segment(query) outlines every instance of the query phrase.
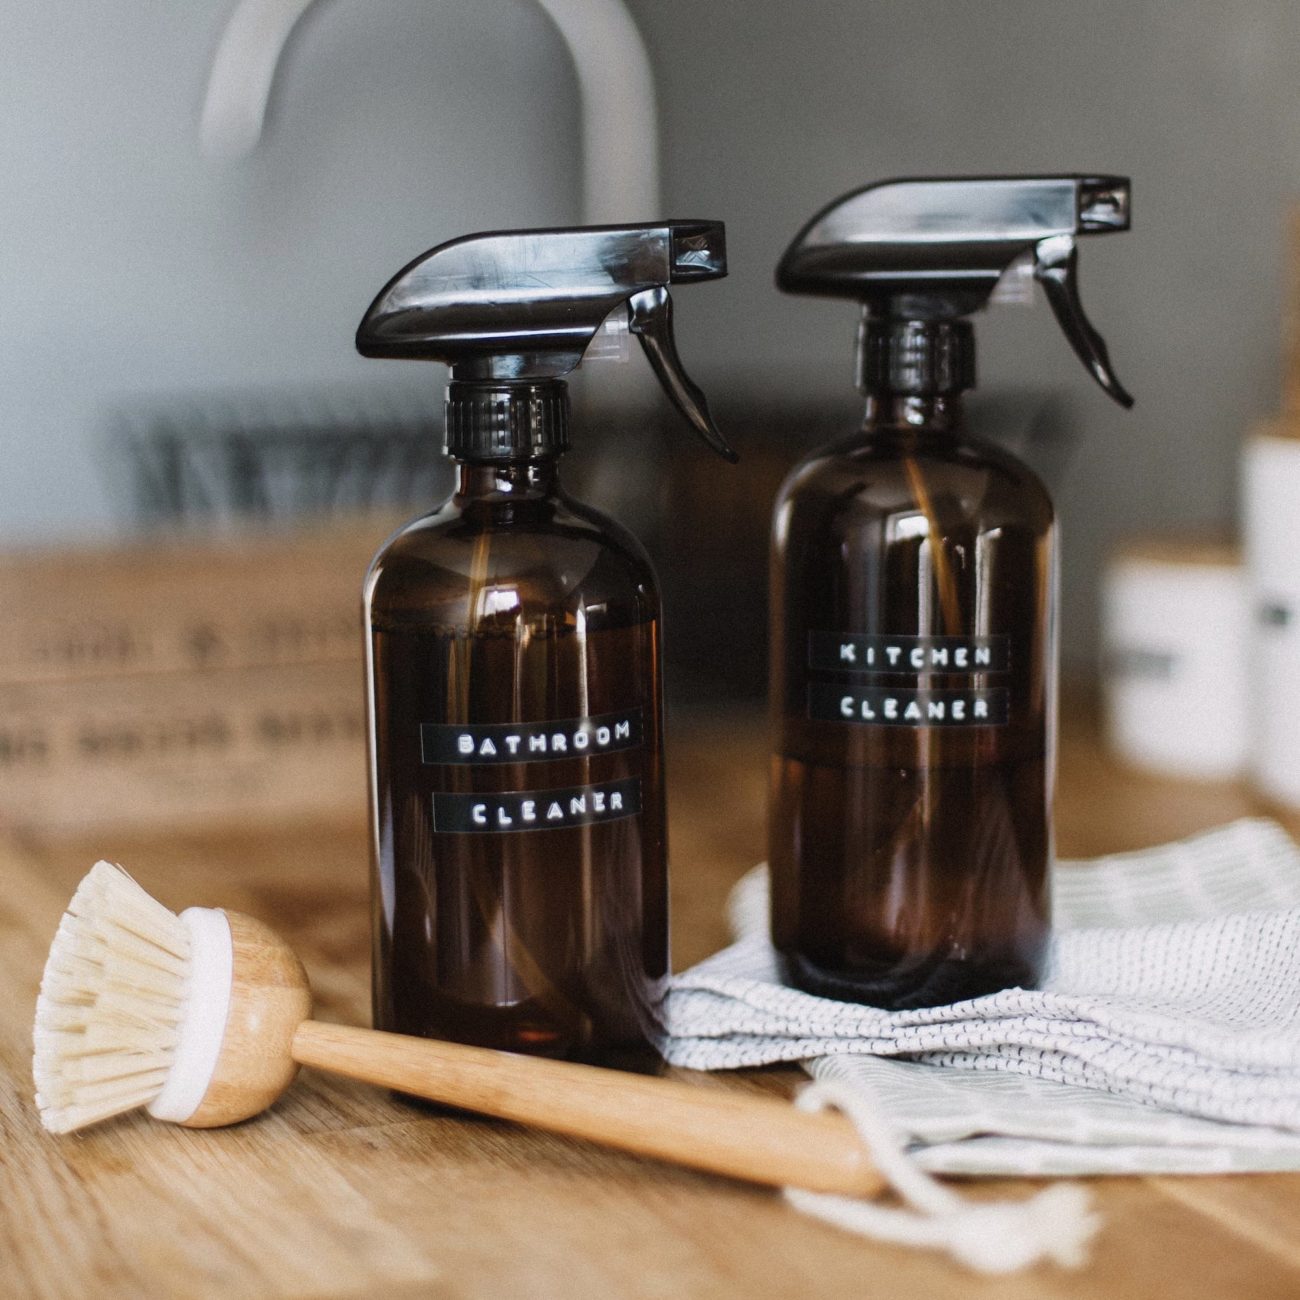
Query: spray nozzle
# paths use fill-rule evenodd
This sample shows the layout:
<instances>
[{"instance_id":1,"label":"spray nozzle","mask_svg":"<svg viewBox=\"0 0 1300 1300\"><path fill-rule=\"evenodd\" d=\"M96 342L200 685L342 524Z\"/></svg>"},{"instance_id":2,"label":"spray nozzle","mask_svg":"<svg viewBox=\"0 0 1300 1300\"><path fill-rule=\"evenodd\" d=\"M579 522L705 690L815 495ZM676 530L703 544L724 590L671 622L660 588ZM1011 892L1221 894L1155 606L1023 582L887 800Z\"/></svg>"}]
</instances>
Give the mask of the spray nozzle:
<instances>
[{"instance_id":1,"label":"spray nozzle","mask_svg":"<svg viewBox=\"0 0 1300 1300\"><path fill-rule=\"evenodd\" d=\"M625 305L629 331L637 336L664 389L690 424L712 448L733 461L735 456L713 421L703 394L684 371L673 337L669 284L719 278L726 274L724 226L717 222L677 221L646 225L501 232L471 235L436 247L409 264L378 294L357 331L357 349L368 357L421 359L445 362L455 384L528 385L563 378L580 363L612 312Z\"/></svg>"},{"instance_id":2,"label":"spray nozzle","mask_svg":"<svg viewBox=\"0 0 1300 1300\"><path fill-rule=\"evenodd\" d=\"M1027 176L895 180L869 186L839 199L813 218L796 237L778 265L777 284L783 291L860 299L878 336L890 322L950 322L985 306L1008 267L1027 256L1069 343L1098 383L1118 402L1129 407L1133 401L1113 373L1105 343L1084 314L1078 291L1077 236L1129 230L1131 189L1127 178L1108 176ZM949 364L942 368L954 374L972 374L974 366ZM912 367L923 382L922 367Z\"/></svg>"}]
</instances>

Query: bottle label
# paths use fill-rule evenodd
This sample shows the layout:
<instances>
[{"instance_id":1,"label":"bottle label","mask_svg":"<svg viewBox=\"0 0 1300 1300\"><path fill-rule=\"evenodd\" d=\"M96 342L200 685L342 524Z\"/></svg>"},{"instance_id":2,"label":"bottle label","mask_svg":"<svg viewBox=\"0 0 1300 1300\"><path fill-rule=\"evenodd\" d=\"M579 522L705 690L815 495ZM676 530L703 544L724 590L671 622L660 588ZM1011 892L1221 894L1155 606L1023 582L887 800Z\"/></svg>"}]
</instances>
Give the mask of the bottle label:
<instances>
[{"instance_id":1,"label":"bottle label","mask_svg":"<svg viewBox=\"0 0 1300 1300\"><path fill-rule=\"evenodd\" d=\"M559 829L617 820L639 814L641 810L641 787L639 778L628 778L604 783L547 790L516 791L492 793L433 793L432 798L432 828L435 833L511 833L534 830Z\"/></svg>"},{"instance_id":2,"label":"bottle label","mask_svg":"<svg viewBox=\"0 0 1300 1300\"><path fill-rule=\"evenodd\" d=\"M425 765L436 764L473 765L544 762L636 748L642 744L642 710L635 709L578 719L512 724L421 724L420 732L422 760Z\"/></svg>"},{"instance_id":3,"label":"bottle label","mask_svg":"<svg viewBox=\"0 0 1300 1300\"><path fill-rule=\"evenodd\" d=\"M1008 720L1008 692L1006 688L968 689L858 688L832 683L814 683L809 686L808 714L814 720L918 727L923 726L1004 725Z\"/></svg>"},{"instance_id":4,"label":"bottle label","mask_svg":"<svg viewBox=\"0 0 1300 1300\"><path fill-rule=\"evenodd\" d=\"M845 635L815 630L808 635L808 667L817 677L808 685L807 706L809 719L863 725L918 727L1004 726L1009 720L1009 692L1006 687L985 685L987 674L1004 674L1010 670L1009 636L1001 635L964 637L936 636ZM900 679L898 686L863 679L885 675ZM953 678L969 677L970 685L951 685ZM946 679L943 686L929 684L936 675ZM841 680L825 680L829 673Z\"/></svg>"},{"instance_id":5,"label":"bottle label","mask_svg":"<svg viewBox=\"0 0 1300 1300\"><path fill-rule=\"evenodd\" d=\"M828 632L814 631L809 634L809 668L815 671L846 673L940 673L1007 672L1010 666L1009 637L1005 635L963 637L939 636L844 635Z\"/></svg>"}]
</instances>

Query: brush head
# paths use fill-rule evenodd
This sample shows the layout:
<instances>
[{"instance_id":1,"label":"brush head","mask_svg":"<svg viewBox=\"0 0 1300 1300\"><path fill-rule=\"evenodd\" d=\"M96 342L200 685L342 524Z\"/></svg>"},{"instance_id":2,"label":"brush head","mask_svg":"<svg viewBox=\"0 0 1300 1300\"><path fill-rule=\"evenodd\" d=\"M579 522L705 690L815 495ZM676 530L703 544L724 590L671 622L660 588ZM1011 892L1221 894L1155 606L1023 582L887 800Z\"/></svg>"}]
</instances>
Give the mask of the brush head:
<instances>
[{"instance_id":1,"label":"brush head","mask_svg":"<svg viewBox=\"0 0 1300 1300\"><path fill-rule=\"evenodd\" d=\"M270 929L238 913L192 908L178 916L153 899L119 867L99 861L79 886L56 932L42 981L33 1036L36 1100L45 1128L63 1134L144 1106L154 1117L199 1128L235 1122L270 1106L297 1071L291 1052L293 1032L310 1013L310 995L304 970L290 949Z\"/></svg>"},{"instance_id":2,"label":"brush head","mask_svg":"<svg viewBox=\"0 0 1300 1300\"><path fill-rule=\"evenodd\" d=\"M36 1100L44 1126L55 1132L67 1132L151 1103L164 1087L176 1053L187 999L191 946L188 927L117 867L101 860L82 881L58 926L42 979L33 1035Z\"/></svg>"}]
</instances>

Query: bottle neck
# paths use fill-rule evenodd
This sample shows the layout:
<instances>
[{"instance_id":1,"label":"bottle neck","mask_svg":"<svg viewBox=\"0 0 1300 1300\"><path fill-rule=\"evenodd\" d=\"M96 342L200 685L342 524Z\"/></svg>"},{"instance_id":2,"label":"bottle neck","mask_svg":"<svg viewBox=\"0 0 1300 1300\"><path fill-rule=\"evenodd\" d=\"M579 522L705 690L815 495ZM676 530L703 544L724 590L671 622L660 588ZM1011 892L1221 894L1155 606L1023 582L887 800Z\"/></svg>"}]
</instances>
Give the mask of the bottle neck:
<instances>
[{"instance_id":1,"label":"bottle neck","mask_svg":"<svg viewBox=\"0 0 1300 1300\"><path fill-rule=\"evenodd\" d=\"M869 432L892 431L907 434L953 434L961 428L964 418L963 404L960 394L909 394L868 392L862 428Z\"/></svg>"},{"instance_id":2,"label":"bottle neck","mask_svg":"<svg viewBox=\"0 0 1300 1300\"><path fill-rule=\"evenodd\" d=\"M539 461L560 456L568 447L568 422L569 402L567 386L562 380L516 381L453 380L446 389L445 448L447 455L464 462L510 464Z\"/></svg>"},{"instance_id":3,"label":"bottle neck","mask_svg":"<svg viewBox=\"0 0 1300 1300\"><path fill-rule=\"evenodd\" d=\"M860 329L858 355L860 389L867 397L866 428L952 432L961 422L961 394L975 385L974 335L970 322L963 319L907 319L876 315L865 309Z\"/></svg>"},{"instance_id":4,"label":"bottle neck","mask_svg":"<svg viewBox=\"0 0 1300 1300\"><path fill-rule=\"evenodd\" d=\"M458 466L457 502L462 506L485 502L497 503L536 500L552 496L559 492L558 455L540 459L513 461L481 461L461 462Z\"/></svg>"}]
</instances>

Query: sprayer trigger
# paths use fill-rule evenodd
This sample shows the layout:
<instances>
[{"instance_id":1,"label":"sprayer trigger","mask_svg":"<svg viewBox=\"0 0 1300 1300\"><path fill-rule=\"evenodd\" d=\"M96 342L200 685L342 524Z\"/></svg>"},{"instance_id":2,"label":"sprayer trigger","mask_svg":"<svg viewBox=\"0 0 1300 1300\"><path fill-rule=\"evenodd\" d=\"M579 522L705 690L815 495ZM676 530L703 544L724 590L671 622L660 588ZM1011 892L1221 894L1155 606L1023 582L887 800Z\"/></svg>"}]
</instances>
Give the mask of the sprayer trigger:
<instances>
[{"instance_id":1,"label":"sprayer trigger","mask_svg":"<svg viewBox=\"0 0 1300 1300\"><path fill-rule=\"evenodd\" d=\"M1127 408L1133 406L1133 398L1124 388L1112 370L1105 341L1088 320L1083 310L1078 289L1076 239L1070 235L1057 235L1039 241L1035 247L1035 276L1042 285L1057 321L1077 355L1100 386L1117 402Z\"/></svg>"},{"instance_id":2,"label":"sprayer trigger","mask_svg":"<svg viewBox=\"0 0 1300 1300\"><path fill-rule=\"evenodd\" d=\"M672 301L667 289L661 285L639 291L627 300L629 331L637 336L657 378L680 412L709 446L731 463L739 459L714 423L704 394L685 372L676 348L672 325Z\"/></svg>"}]
</instances>

